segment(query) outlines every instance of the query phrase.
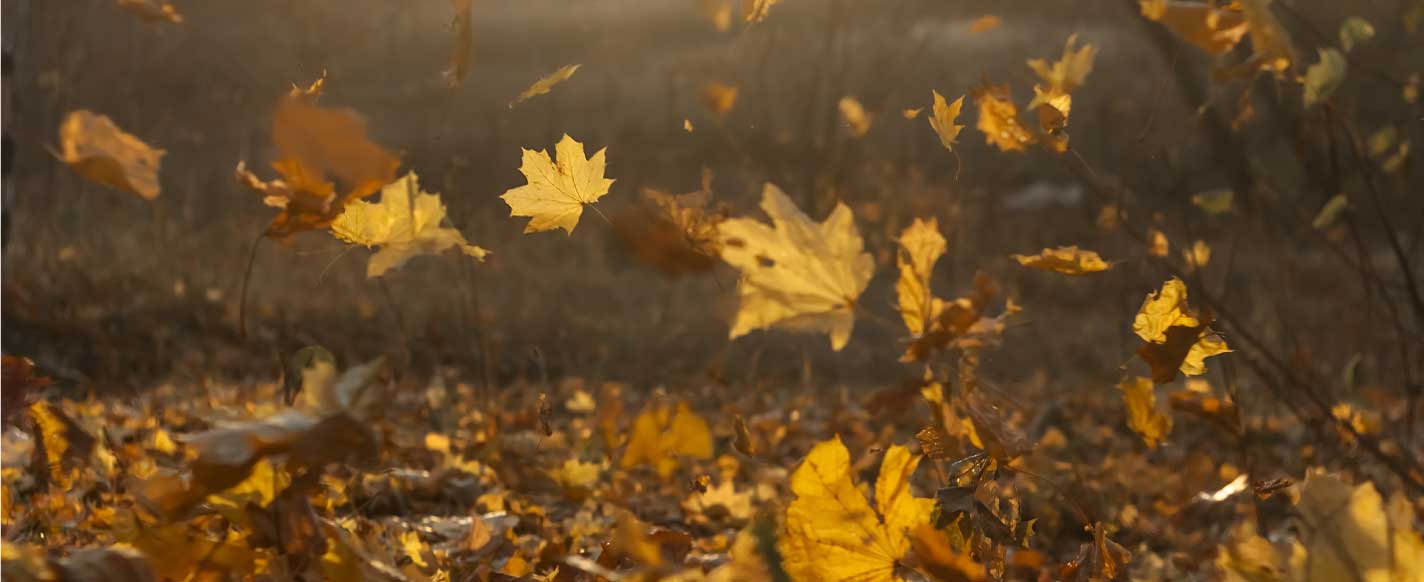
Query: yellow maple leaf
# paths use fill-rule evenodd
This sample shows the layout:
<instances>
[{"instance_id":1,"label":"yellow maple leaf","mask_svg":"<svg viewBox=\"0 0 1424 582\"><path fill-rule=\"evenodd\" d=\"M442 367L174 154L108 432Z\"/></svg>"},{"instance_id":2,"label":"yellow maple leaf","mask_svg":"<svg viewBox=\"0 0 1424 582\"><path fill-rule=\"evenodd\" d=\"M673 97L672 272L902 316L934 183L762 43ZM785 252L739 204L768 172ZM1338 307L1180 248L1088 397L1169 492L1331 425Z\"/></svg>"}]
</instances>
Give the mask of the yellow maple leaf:
<instances>
[{"instance_id":1,"label":"yellow maple leaf","mask_svg":"<svg viewBox=\"0 0 1424 582\"><path fill-rule=\"evenodd\" d=\"M1302 541L1295 541L1289 560L1290 580L1304 582L1322 582L1334 580L1360 580L1370 582L1416 581L1424 577L1424 540L1413 526L1413 505L1402 494L1396 493L1387 503L1372 483L1366 482L1352 487L1336 477L1316 470L1307 475L1297 508L1298 512L1306 526Z\"/></svg>"},{"instance_id":2,"label":"yellow maple leaf","mask_svg":"<svg viewBox=\"0 0 1424 582\"><path fill-rule=\"evenodd\" d=\"M754 330L775 326L795 330L829 333L832 349L839 351L847 342L853 329L855 302L867 286L874 273L874 258L866 252L850 208L840 203L822 223L815 223L805 214L777 187L769 183L764 188L761 207L772 220L771 227L755 219L742 218L725 220L719 226L722 259L742 273L738 286L739 306L729 337L734 339Z\"/></svg>"},{"instance_id":3,"label":"yellow maple leaf","mask_svg":"<svg viewBox=\"0 0 1424 582\"><path fill-rule=\"evenodd\" d=\"M1157 411L1154 384L1151 378L1143 377L1136 377L1120 382L1118 387L1122 392L1127 411L1127 425L1142 438L1148 446L1155 449L1159 442L1163 441L1170 432L1172 427L1171 417Z\"/></svg>"},{"instance_id":4,"label":"yellow maple leaf","mask_svg":"<svg viewBox=\"0 0 1424 582\"><path fill-rule=\"evenodd\" d=\"M1012 256L1020 265L1067 275L1084 275L1109 269L1111 265L1103 260L1096 252L1073 246L1060 246L1055 249L1044 248L1036 255L1022 255L1016 254Z\"/></svg>"},{"instance_id":5,"label":"yellow maple leaf","mask_svg":"<svg viewBox=\"0 0 1424 582\"><path fill-rule=\"evenodd\" d=\"M584 145L565 134L555 147L557 165L547 152L524 149L520 171L526 178L527 184L507 191L500 197L511 207L511 215L532 217L524 230L525 234L563 228L570 235L577 225L584 206L594 203L606 194L614 180L604 177L606 148L598 151L590 158L585 158Z\"/></svg>"},{"instance_id":6,"label":"yellow maple leaf","mask_svg":"<svg viewBox=\"0 0 1424 582\"><path fill-rule=\"evenodd\" d=\"M785 570L795 582L827 581L886 582L901 580L895 569L911 546L908 531L929 522L934 505L934 499L913 497L908 481L922 457L911 454L905 446L893 445L885 452L874 488L875 505L873 509L853 479L849 453L838 436L814 446L791 477L791 487L796 496L786 510L785 531L779 543Z\"/></svg>"},{"instance_id":7,"label":"yellow maple leaf","mask_svg":"<svg viewBox=\"0 0 1424 582\"><path fill-rule=\"evenodd\" d=\"M380 202L354 201L348 204L343 212L330 226L332 234L343 241L368 247L381 247L368 261L367 276L372 278L381 276L416 256L433 255L455 248L481 261L489 251L469 243L457 229L441 226L446 217L446 209L439 195L420 191L418 178L413 171L402 178L383 187Z\"/></svg>"},{"instance_id":8,"label":"yellow maple leaf","mask_svg":"<svg viewBox=\"0 0 1424 582\"><path fill-rule=\"evenodd\" d=\"M690 409L686 402L678 402L675 406L654 402L645 407L634 421L631 438L619 464L624 468L645 464L653 466L659 475L665 478L671 475L678 465L678 456L688 456L701 459L711 458L713 451L712 436L707 422Z\"/></svg>"},{"instance_id":9,"label":"yellow maple leaf","mask_svg":"<svg viewBox=\"0 0 1424 582\"><path fill-rule=\"evenodd\" d=\"M568 79L578 70L581 65L577 64L563 66L556 71L538 80L522 92L514 101L509 104L510 108L533 97L549 93L554 86Z\"/></svg>"},{"instance_id":10,"label":"yellow maple leaf","mask_svg":"<svg viewBox=\"0 0 1424 582\"><path fill-rule=\"evenodd\" d=\"M138 138L122 130L109 117L87 110L69 112L60 126L60 149L57 156L79 174L90 181L134 194L148 200L154 199L161 193L157 173L164 150L151 147Z\"/></svg>"},{"instance_id":11,"label":"yellow maple leaf","mask_svg":"<svg viewBox=\"0 0 1424 582\"><path fill-rule=\"evenodd\" d=\"M1182 281L1174 277L1165 283L1160 291L1148 295L1134 320L1133 328L1135 333L1145 341L1136 352L1152 369L1153 381L1160 384L1172 381L1179 371L1188 376L1199 375L1205 372L1205 358L1230 352L1226 342L1210 326L1212 320L1210 314L1197 315L1187 306L1187 289Z\"/></svg>"},{"instance_id":12,"label":"yellow maple leaf","mask_svg":"<svg viewBox=\"0 0 1424 582\"><path fill-rule=\"evenodd\" d=\"M932 295L930 288L930 280L935 263L946 252L947 242L939 231L936 217L927 221L917 218L911 225L903 230L897 240L898 245L897 264L899 271L896 287L898 307L909 333L919 336L924 333L930 314Z\"/></svg>"},{"instance_id":13,"label":"yellow maple leaf","mask_svg":"<svg viewBox=\"0 0 1424 582\"><path fill-rule=\"evenodd\" d=\"M1211 55L1221 55L1231 50L1247 34L1247 25L1244 17L1240 12L1219 8L1209 3L1161 0L1139 0L1141 14L1147 19L1158 22L1185 40Z\"/></svg>"},{"instance_id":14,"label":"yellow maple leaf","mask_svg":"<svg viewBox=\"0 0 1424 582\"><path fill-rule=\"evenodd\" d=\"M1027 146L1035 142L1034 135L1022 125L1018 118L1019 110L1013 102L1008 86L985 85L975 89L973 93L979 112L976 128L985 135L986 143L996 146L1003 152L1026 151Z\"/></svg>"},{"instance_id":15,"label":"yellow maple leaf","mask_svg":"<svg viewBox=\"0 0 1424 582\"><path fill-rule=\"evenodd\" d=\"M873 116L865 110L863 106L857 99L847 96L839 100L838 108L843 118L850 127L856 137L862 137L868 133L873 121Z\"/></svg>"},{"instance_id":16,"label":"yellow maple leaf","mask_svg":"<svg viewBox=\"0 0 1424 582\"><path fill-rule=\"evenodd\" d=\"M942 145L948 150L952 151L960 132L964 126L955 124L960 113L963 102L963 95L951 103L947 103L946 99L936 91L932 90L933 98L933 115L928 118L928 122L939 138Z\"/></svg>"},{"instance_id":17,"label":"yellow maple leaf","mask_svg":"<svg viewBox=\"0 0 1424 582\"><path fill-rule=\"evenodd\" d=\"M1043 59L1030 59L1027 65L1036 72L1047 89L1046 92L1067 94L1082 86L1087 76L1092 70L1097 50L1091 43L1075 49L1077 38L1076 34L1070 36L1066 41L1062 57L1051 64Z\"/></svg>"},{"instance_id":18,"label":"yellow maple leaf","mask_svg":"<svg viewBox=\"0 0 1424 582\"><path fill-rule=\"evenodd\" d=\"M1190 327L1198 325L1198 320L1190 314L1187 304L1187 288L1180 279L1174 277L1163 284L1159 292L1149 293L1134 319L1133 331L1145 341L1153 343L1162 343L1166 341L1168 328L1175 326Z\"/></svg>"}]
</instances>

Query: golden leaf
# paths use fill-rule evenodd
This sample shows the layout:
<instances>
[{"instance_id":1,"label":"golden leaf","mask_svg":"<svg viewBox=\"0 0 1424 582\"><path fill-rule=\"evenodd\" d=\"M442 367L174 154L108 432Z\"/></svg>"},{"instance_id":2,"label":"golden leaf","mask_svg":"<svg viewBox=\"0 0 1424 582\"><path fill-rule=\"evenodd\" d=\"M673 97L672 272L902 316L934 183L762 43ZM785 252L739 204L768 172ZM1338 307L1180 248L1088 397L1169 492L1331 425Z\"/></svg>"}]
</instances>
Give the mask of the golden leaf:
<instances>
[{"instance_id":1,"label":"golden leaf","mask_svg":"<svg viewBox=\"0 0 1424 582\"><path fill-rule=\"evenodd\" d=\"M695 492L681 502L685 514L699 517L705 522L716 524L729 524L738 525L743 524L752 516L754 491L750 488L737 492L732 479L723 479L716 487L712 487L702 492Z\"/></svg>"},{"instance_id":2,"label":"golden leaf","mask_svg":"<svg viewBox=\"0 0 1424 582\"><path fill-rule=\"evenodd\" d=\"M800 331L824 332L829 334L833 350L840 350L847 342L853 329L855 302L867 286L874 272L874 258L867 253L850 209L840 203L822 223L814 223L777 187L768 183L764 188L761 207L772 220L771 227L754 219L728 219L719 225L722 259L742 272L738 287L740 305L729 335L734 339L754 330L775 326Z\"/></svg>"},{"instance_id":3,"label":"golden leaf","mask_svg":"<svg viewBox=\"0 0 1424 582\"><path fill-rule=\"evenodd\" d=\"M305 89L293 82L292 88L287 95L296 98L305 97L314 100L320 97L324 92L327 73L323 70L322 75L311 83Z\"/></svg>"},{"instance_id":4,"label":"golden leaf","mask_svg":"<svg viewBox=\"0 0 1424 582\"><path fill-rule=\"evenodd\" d=\"M1189 327L1198 326L1198 320L1190 314L1187 304L1187 288L1181 280L1175 277L1165 282L1160 291L1148 295L1134 320L1133 331L1145 341L1153 343L1165 342L1167 329L1174 326Z\"/></svg>"},{"instance_id":5,"label":"golden leaf","mask_svg":"<svg viewBox=\"0 0 1424 582\"><path fill-rule=\"evenodd\" d=\"M524 90L514 101L509 104L510 108L533 97L549 93L554 86L568 79L582 66L578 64L567 65L540 79Z\"/></svg>"},{"instance_id":6,"label":"golden leaf","mask_svg":"<svg viewBox=\"0 0 1424 582\"><path fill-rule=\"evenodd\" d=\"M932 295L930 281L935 263L946 252L947 242L939 231L936 217L927 221L917 218L911 225L903 230L897 240L899 247L897 262L899 273L896 285L898 307L909 333L917 336L923 334L930 316Z\"/></svg>"},{"instance_id":7,"label":"golden leaf","mask_svg":"<svg viewBox=\"0 0 1424 582\"><path fill-rule=\"evenodd\" d=\"M1247 519L1240 522L1233 530L1229 542L1218 547L1217 565L1224 575L1224 582L1266 582L1283 580L1284 568L1274 545L1257 534L1255 520Z\"/></svg>"},{"instance_id":8,"label":"golden leaf","mask_svg":"<svg viewBox=\"0 0 1424 582\"><path fill-rule=\"evenodd\" d=\"M614 180L604 177L606 148L598 151L590 158L585 159L584 146L566 134L555 146L557 166L546 151L524 150L520 171L526 178L527 184L507 191L500 197L511 207L511 216L527 216L532 218L524 230L525 234L563 228L570 235L577 225L584 206L596 202L607 193Z\"/></svg>"},{"instance_id":9,"label":"golden leaf","mask_svg":"<svg viewBox=\"0 0 1424 582\"><path fill-rule=\"evenodd\" d=\"M1152 227L1148 232L1149 240L1149 244L1147 252L1148 256L1161 257L1168 257L1170 250L1170 243L1164 232Z\"/></svg>"},{"instance_id":10,"label":"golden leaf","mask_svg":"<svg viewBox=\"0 0 1424 582\"><path fill-rule=\"evenodd\" d=\"M1160 442L1164 440L1170 432L1172 427L1171 417L1160 413L1156 408L1156 402L1153 379L1145 377L1135 377L1121 382L1118 387L1122 392L1127 411L1127 422L1129 427L1140 436L1149 447L1155 449Z\"/></svg>"},{"instance_id":11,"label":"golden leaf","mask_svg":"<svg viewBox=\"0 0 1424 582\"><path fill-rule=\"evenodd\" d=\"M1133 326L1134 332L1146 342L1137 350L1137 354L1151 367L1154 381L1159 384L1172 381L1179 371L1189 376L1205 373L1205 358L1230 352L1225 342L1210 326L1212 319L1209 313L1197 316L1186 306L1187 291L1184 283L1175 277L1165 283L1160 292L1149 294L1135 318Z\"/></svg>"},{"instance_id":12,"label":"golden leaf","mask_svg":"<svg viewBox=\"0 0 1424 582\"><path fill-rule=\"evenodd\" d=\"M1183 259L1186 265L1186 270L1189 272L1205 266L1209 263L1212 254L1212 250L1209 244L1202 240L1195 240L1190 248L1182 250Z\"/></svg>"},{"instance_id":13,"label":"golden leaf","mask_svg":"<svg viewBox=\"0 0 1424 582\"><path fill-rule=\"evenodd\" d=\"M1318 229L1325 229L1332 225L1336 220L1340 213L1349 207L1349 202L1348 197L1343 194L1337 194L1325 203L1312 221L1312 227Z\"/></svg>"},{"instance_id":14,"label":"golden leaf","mask_svg":"<svg viewBox=\"0 0 1424 582\"><path fill-rule=\"evenodd\" d=\"M743 16L745 21L750 23L755 22L760 22L766 18L771 7L778 3L781 0L744 0Z\"/></svg>"},{"instance_id":15,"label":"golden leaf","mask_svg":"<svg viewBox=\"0 0 1424 582\"><path fill-rule=\"evenodd\" d=\"M705 106L712 112L718 115L724 115L734 107L738 96L738 87L715 82L711 82L704 87L703 98Z\"/></svg>"},{"instance_id":16,"label":"golden leaf","mask_svg":"<svg viewBox=\"0 0 1424 582\"><path fill-rule=\"evenodd\" d=\"M399 158L368 139L366 133L366 123L354 110L322 108L303 98L284 96L273 114L273 141L281 155L281 159L294 160L314 176L323 178L329 174L344 182L348 191L343 197L343 202L369 196L393 180L400 163Z\"/></svg>"},{"instance_id":17,"label":"golden leaf","mask_svg":"<svg viewBox=\"0 0 1424 582\"><path fill-rule=\"evenodd\" d=\"M907 120L912 120L916 118L920 115L924 108L904 108L901 112L903 118Z\"/></svg>"},{"instance_id":18,"label":"golden leaf","mask_svg":"<svg viewBox=\"0 0 1424 582\"><path fill-rule=\"evenodd\" d=\"M118 6L148 22L167 22L176 24L184 22L184 18L171 3L159 0L117 0Z\"/></svg>"},{"instance_id":19,"label":"golden leaf","mask_svg":"<svg viewBox=\"0 0 1424 582\"><path fill-rule=\"evenodd\" d=\"M911 533L912 548L926 570L939 582L976 582L985 579L985 566L977 562L967 554L955 551L949 534L928 524L924 524L914 529Z\"/></svg>"},{"instance_id":20,"label":"golden leaf","mask_svg":"<svg viewBox=\"0 0 1424 582\"><path fill-rule=\"evenodd\" d=\"M383 187L380 202L352 201L330 227L334 236L348 243L381 248L369 259L367 273L370 278L379 277L416 256L435 255L450 249L458 249L465 254L482 261L488 253L485 249L468 243L459 230L441 225L446 219L446 208L438 195L420 191L418 178L413 171L404 177Z\"/></svg>"},{"instance_id":21,"label":"golden leaf","mask_svg":"<svg viewBox=\"0 0 1424 582\"><path fill-rule=\"evenodd\" d=\"M1289 560L1290 580L1302 582L1322 582L1334 580L1356 580L1387 582L1424 580L1424 542L1413 525L1413 508L1409 500L1397 493L1386 503L1374 485L1368 482L1351 487L1333 475L1313 471L1307 475L1296 510L1305 524L1303 541L1296 542Z\"/></svg>"},{"instance_id":22,"label":"golden leaf","mask_svg":"<svg viewBox=\"0 0 1424 582\"><path fill-rule=\"evenodd\" d=\"M1272 0L1238 0L1247 24L1249 36L1252 42L1253 56L1246 64L1271 72L1279 78L1297 60L1291 40L1287 31L1275 17L1269 6Z\"/></svg>"},{"instance_id":23,"label":"golden leaf","mask_svg":"<svg viewBox=\"0 0 1424 582\"><path fill-rule=\"evenodd\" d=\"M956 143L958 135L964 126L955 124L961 111L963 100L963 96L948 104L945 98L936 91L932 91L933 99L933 115L928 118L928 122L939 138L942 145L948 150L953 151L953 147Z\"/></svg>"},{"instance_id":24,"label":"golden leaf","mask_svg":"<svg viewBox=\"0 0 1424 582\"><path fill-rule=\"evenodd\" d=\"M1033 134L1021 124L1018 118L1018 108L1013 102L1007 85L982 85L974 90L973 94L979 109L979 115L976 128L985 135L986 143L996 146L1003 152L1024 151L1035 141Z\"/></svg>"},{"instance_id":25,"label":"golden leaf","mask_svg":"<svg viewBox=\"0 0 1424 582\"><path fill-rule=\"evenodd\" d=\"M910 548L909 531L929 522L934 505L934 499L913 497L908 481L921 459L902 446L893 445L885 452L874 488L875 504L873 508L853 479L849 453L839 436L814 446L791 477L791 487L797 498L786 509L785 530L779 544L785 569L795 582L830 581L887 582L902 580L896 573L896 566Z\"/></svg>"},{"instance_id":26,"label":"golden leaf","mask_svg":"<svg viewBox=\"0 0 1424 582\"><path fill-rule=\"evenodd\" d=\"M1171 0L1139 0L1142 16L1161 24L1185 40L1212 55L1220 55L1229 51L1246 35L1248 27L1244 16L1238 11L1222 9L1205 2L1190 2Z\"/></svg>"},{"instance_id":27,"label":"golden leaf","mask_svg":"<svg viewBox=\"0 0 1424 582\"><path fill-rule=\"evenodd\" d=\"M1209 214L1214 215L1228 213L1232 208L1234 200L1234 191L1227 189L1215 189L1196 193L1191 198L1192 204L1200 208Z\"/></svg>"},{"instance_id":28,"label":"golden leaf","mask_svg":"<svg viewBox=\"0 0 1424 582\"><path fill-rule=\"evenodd\" d=\"M1066 41L1062 57L1051 64L1042 59L1032 59L1028 61L1028 66L1035 71L1046 88L1045 92L1055 94L1069 94L1083 85L1087 75L1091 73L1097 50L1092 44L1086 44L1079 48L1074 48L1077 39L1076 34L1070 36Z\"/></svg>"},{"instance_id":29,"label":"golden leaf","mask_svg":"<svg viewBox=\"0 0 1424 582\"><path fill-rule=\"evenodd\" d=\"M976 34L988 31L999 27L1002 23L1001 18L995 15L987 14L976 19L969 25L969 33Z\"/></svg>"},{"instance_id":30,"label":"golden leaf","mask_svg":"<svg viewBox=\"0 0 1424 582\"><path fill-rule=\"evenodd\" d=\"M838 103L838 108L843 118L850 127L856 137L863 137L869 130L873 121L873 116L867 112L859 101L852 97L847 96L840 99Z\"/></svg>"},{"instance_id":31,"label":"golden leaf","mask_svg":"<svg viewBox=\"0 0 1424 582\"><path fill-rule=\"evenodd\" d=\"M77 173L90 181L134 194L152 201L160 194L158 171L164 150L150 147L138 138L122 130L109 117L86 110L69 112L60 126L60 151L56 154Z\"/></svg>"},{"instance_id":32,"label":"golden leaf","mask_svg":"<svg viewBox=\"0 0 1424 582\"><path fill-rule=\"evenodd\" d=\"M1097 253L1090 250L1080 249L1076 245L1059 247L1055 249L1044 248L1038 255L1011 255L1022 266L1069 275L1085 275L1090 273L1103 271L1111 268L1111 264L1104 262Z\"/></svg>"},{"instance_id":33,"label":"golden leaf","mask_svg":"<svg viewBox=\"0 0 1424 582\"><path fill-rule=\"evenodd\" d=\"M733 16L732 0L698 0L698 10L700 14L709 20L717 31L722 32L729 30Z\"/></svg>"},{"instance_id":34,"label":"golden leaf","mask_svg":"<svg viewBox=\"0 0 1424 582\"><path fill-rule=\"evenodd\" d=\"M662 403L651 403L643 409L634 421L631 436L620 463L620 467L627 468L639 465L652 465L660 476L666 478L674 472L679 464L678 456L688 456L701 459L711 458L713 451L712 436L707 422L690 409L686 402L678 402L675 407Z\"/></svg>"}]
</instances>

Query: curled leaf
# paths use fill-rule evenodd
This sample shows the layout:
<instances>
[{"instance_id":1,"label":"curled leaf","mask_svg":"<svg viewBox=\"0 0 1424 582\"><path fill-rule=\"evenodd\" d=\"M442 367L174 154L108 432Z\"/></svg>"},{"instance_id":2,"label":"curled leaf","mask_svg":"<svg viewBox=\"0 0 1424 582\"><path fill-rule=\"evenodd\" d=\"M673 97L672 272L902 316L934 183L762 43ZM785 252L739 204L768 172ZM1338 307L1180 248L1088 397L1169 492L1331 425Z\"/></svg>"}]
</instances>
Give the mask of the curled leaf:
<instances>
[{"instance_id":1,"label":"curled leaf","mask_svg":"<svg viewBox=\"0 0 1424 582\"><path fill-rule=\"evenodd\" d=\"M167 152L149 146L138 138L122 130L109 117L86 110L69 112L60 127L60 150L57 155L77 173L93 182L137 195L149 201L157 198L160 192L158 173L161 158Z\"/></svg>"}]
</instances>

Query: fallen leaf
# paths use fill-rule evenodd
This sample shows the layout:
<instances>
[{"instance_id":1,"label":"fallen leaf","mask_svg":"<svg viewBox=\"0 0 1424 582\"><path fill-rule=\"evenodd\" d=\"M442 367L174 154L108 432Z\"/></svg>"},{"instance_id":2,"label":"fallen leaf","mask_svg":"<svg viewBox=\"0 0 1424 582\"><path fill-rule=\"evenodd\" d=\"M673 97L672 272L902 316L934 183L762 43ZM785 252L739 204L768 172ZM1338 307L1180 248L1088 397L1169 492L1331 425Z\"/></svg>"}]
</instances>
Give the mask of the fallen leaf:
<instances>
[{"instance_id":1,"label":"fallen leaf","mask_svg":"<svg viewBox=\"0 0 1424 582\"><path fill-rule=\"evenodd\" d=\"M1045 248L1036 255L1011 255L1022 266L1069 275L1084 275L1109 269L1112 265L1102 260L1096 252L1079 248L1075 245L1059 247L1054 249Z\"/></svg>"},{"instance_id":2,"label":"fallen leaf","mask_svg":"<svg viewBox=\"0 0 1424 582\"><path fill-rule=\"evenodd\" d=\"M1274 545L1257 534L1255 520L1243 520L1233 529L1228 543L1218 546L1216 565L1224 575L1224 582L1264 582L1284 580L1285 569Z\"/></svg>"},{"instance_id":3,"label":"fallen leaf","mask_svg":"<svg viewBox=\"0 0 1424 582\"><path fill-rule=\"evenodd\" d=\"M1136 377L1122 381L1118 386L1127 410L1127 425L1142 438L1149 448L1155 449L1159 443L1165 440L1172 427L1171 417L1162 413L1157 410L1153 379L1145 377Z\"/></svg>"},{"instance_id":4,"label":"fallen leaf","mask_svg":"<svg viewBox=\"0 0 1424 582\"><path fill-rule=\"evenodd\" d=\"M871 506L853 478L849 452L838 436L814 446L791 477L791 488L797 498L786 509L785 530L779 544L785 569L794 582L808 582L822 580L854 580L858 582L887 582L903 580L895 570L910 548L909 531L929 522L934 506L934 499L913 497L908 482L922 457L911 455L906 447L893 445L886 449L874 487L875 506Z\"/></svg>"},{"instance_id":5,"label":"fallen leaf","mask_svg":"<svg viewBox=\"0 0 1424 582\"><path fill-rule=\"evenodd\" d=\"M958 135L964 126L955 124L960 113L963 102L963 96L959 97L952 103L947 103L945 98L936 91L932 90L933 100L933 115L928 118L928 122L939 138L942 145L948 150L953 151L953 147L956 143Z\"/></svg>"},{"instance_id":6,"label":"fallen leaf","mask_svg":"<svg viewBox=\"0 0 1424 582\"><path fill-rule=\"evenodd\" d=\"M553 87L568 79L578 70L581 65L577 64L563 66L556 71L538 80L522 92L514 101L509 104L510 108L533 97L549 93Z\"/></svg>"},{"instance_id":7,"label":"fallen leaf","mask_svg":"<svg viewBox=\"0 0 1424 582\"><path fill-rule=\"evenodd\" d=\"M855 302L868 285L874 271L874 258L866 252L851 211L846 205L840 203L822 223L814 223L777 187L769 183L764 186L761 208L772 220L771 227L757 220L742 218L728 219L719 225L722 259L742 272L738 286L739 308L729 335L734 339L754 330L776 326L799 331L823 332L829 334L833 350L840 350L849 339L854 323Z\"/></svg>"},{"instance_id":8,"label":"fallen leaf","mask_svg":"<svg viewBox=\"0 0 1424 582\"><path fill-rule=\"evenodd\" d=\"M468 243L462 234L454 228L442 226L446 216L446 209L438 194L421 192L415 172L410 172L404 177L385 186L382 190L380 201L374 203L357 200L347 205L343 213L334 220L330 227L333 235L347 243L381 248L368 259L367 276L371 278L379 277L417 256L436 255L451 249L458 249L463 253L482 261L488 253L485 249Z\"/></svg>"},{"instance_id":9,"label":"fallen leaf","mask_svg":"<svg viewBox=\"0 0 1424 582\"><path fill-rule=\"evenodd\" d=\"M1413 504L1398 492L1386 503L1372 482L1365 482L1352 487L1335 476L1312 470L1307 476L1296 509L1304 523L1302 540L1295 543L1288 559L1288 568L1293 582L1321 582L1337 580L1400 581L1424 579L1424 542L1414 525Z\"/></svg>"},{"instance_id":10,"label":"fallen leaf","mask_svg":"<svg viewBox=\"0 0 1424 582\"><path fill-rule=\"evenodd\" d=\"M122 130L109 117L86 110L69 112L60 127L60 150L57 155L77 173L90 181L134 194L148 200L156 199L160 193L158 174L161 158L167 153L163 150L151 147L136 137Z\"/></svg>"},{"instance_id":11,"label":"fallen leaf","mask_svg":"<svg viewBox=\"0 0 1424 582\"><path fill-rule=\"evenodd\" d=\"M507 191L500 197L511 207L511 216L526 216L532 218L524 230L525 234L563 228L570 236L577 225L584 206L595 203L607 193L614 180L604 177L606 148L598 151L590 158L585 158L584 145L565 134L555 147L557 166L547 152L524 149L520 171L526 178L527 184Z\"/></svg>"},{"instance_id":12,"label":"fallen leaf","mask_svg":"<svg viewBox=\"0 0 1424 582\"><path fill-rule=\"evenodd\" d=\"M1214 215L1224 214L1231 211L1234 200L1234 191L1229 189L1215 189L1196 193L1190 198L1193 204L1209 214Z\"/></svg>"},{"instance_id":13,"label":"fallen leaf","mask_svg":"<svg viewBox=\"0 0 1424 582\"><path fill-rule=\"evenodd\" d=\"M679 464L679 455L702 459L711 458L714 449L709 425L683 401L673 405L654 401L644 408L635 419L627 447L620 462L620 467L627 468L640 465L652 465L661 477L666 478L674 472Z\"/></svg>"},{"instance_id":14,"label":"fallen leaf","mask_svg":"<svg viewBox=\"0 0 1424 582\"><path fill-rule=\"evenodd\" d=\"M946 252L947 242L940 233L936 217L927 221L917 218L911 225L903 230L898 239L897 263L899 274L895 288L898 300L898 308L908 331L917 336L924 333L931 314L931 304L933 297L930 287L930 281L935 263Z\"/></svg>"}]
</instances>

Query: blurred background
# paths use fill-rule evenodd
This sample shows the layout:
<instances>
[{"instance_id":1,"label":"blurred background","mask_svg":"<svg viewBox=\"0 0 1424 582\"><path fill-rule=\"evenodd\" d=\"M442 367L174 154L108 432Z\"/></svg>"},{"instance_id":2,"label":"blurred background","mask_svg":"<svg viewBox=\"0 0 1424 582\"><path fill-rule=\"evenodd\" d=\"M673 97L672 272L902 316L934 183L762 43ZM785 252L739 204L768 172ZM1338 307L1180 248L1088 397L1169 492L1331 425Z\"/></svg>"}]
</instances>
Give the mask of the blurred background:
<instances>
[{"instance_id":1,"label":"blurred background","mask_svg":"<svg viewBox=\"0 0 1424 582\"><path fill-rule=\"evenodd\" d=\"M1136 346L1130 323L1144 296L1169 276L1145 260L1146 248L1097 222L1107 184L1133 224L1165 231L1175 255L1198 239L1212 246L1212 261L1190 282L1219 296L1273 354L1329 379L1346 372L1391 386L1414 383L1423 313L1413 314L1405 265L1424 270L1418 148L1375 186L1384 194L1350 214L1341 232L1310 228L1310 220L1333 195L1367 192L1365 178L1330 169L1338 156L1318 136L1331 134L1329 117L1300 108L1298 88L1263 78L1226 87L1209 84L1210 58L1140 16L1136 2L1107 0L964 1L783 0L763 22L720 27L695 0L476 0L468 75L453 87L443 75L458 41L448 0L350 0L178 2L183 24L147 23L106 0L5 2L4 41L16 59L5 124L16 140L13 196L6 199L4 350L28 355L56 376L92 386L135 387L163 378L272 376L286 353L319 343L349 362L400 352L411 369L455 368L492 383L575 375L650 385L710 381L729 383L888 384L912 374L896 362L904 333L893 308L894 237L917 216L936 216L951 244L932 281L940 298L966 295L977 270L991 274L1025 311L984 365L996 382L1054 387L1112 385ZM576 232L524 235L498 194L525 181L518 171L521 148L548 149L565 133L606 155L613 188L598 206L615 221L637 210L644 187L675 193L698 190L703 167L713 172L712 197L738 216L755 216L762 183L775 182L818 221L839 201L851 205L878 271L861 304L884 319L861 319L846 350L831 352L824 337L772 332L727 340L737 278L730 268L672 277L640 262L608 223L587 212ZM325 232L301 235L289 246L262 241L251 274L247 338L238 336L239 291L249 250L275 212L231 177L239 160L269 176L271 111L281 94L326 74L324 105L352 107L366 117L374 141L396 152L450 208L450 217L470 241L495 253L482 265L457 256L416 259L380 283L364 278L366 250L349 251ZM1307 64L1348 15L1373 21L1378 35L1350 56L1364 64L1335 95L1332 112L1368 134L1388 125L1418 140L1420 107L1400 96L1424 65L1421 37L1409 29L1410 2L1278 1L1275 8ZM998 152L974 128L973 97L966 97L958 155L945 151L922 116L906 120L901 110L930 106L932 89L953 100L981 82L1009 83L1019 104L1032 97L1031 57L1056 60L1074 34L1099 50L1094 70L1073 100L1069 154ZM60 119L74 109L91 109L164 150L161 197L151 203L83 181L50 153ZM1069 243L1096 250L1118 265L1094 277L1069 278L1021 268L1008 255ZM1190 203L1194 194L1223 188L1237 191L1237 209L1212 217ZM550 93L509 106L532 82L570 63L582 68ZM858 138L836 108L849 95L874 115L869 133ZM712 82L738 88L735 106L721 115L708 108L705 92ZM1001 19L996 28L971 33L972 24L988 14ZM1240 373L1225 362L1212 378Z\"/></svg>"}]
</instances>

